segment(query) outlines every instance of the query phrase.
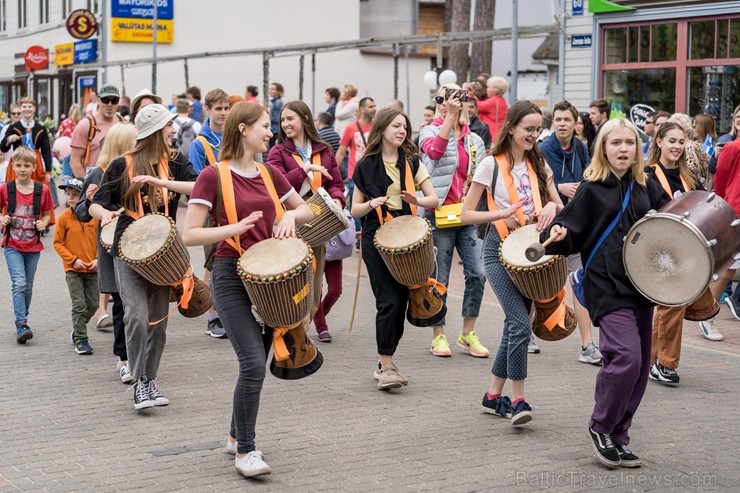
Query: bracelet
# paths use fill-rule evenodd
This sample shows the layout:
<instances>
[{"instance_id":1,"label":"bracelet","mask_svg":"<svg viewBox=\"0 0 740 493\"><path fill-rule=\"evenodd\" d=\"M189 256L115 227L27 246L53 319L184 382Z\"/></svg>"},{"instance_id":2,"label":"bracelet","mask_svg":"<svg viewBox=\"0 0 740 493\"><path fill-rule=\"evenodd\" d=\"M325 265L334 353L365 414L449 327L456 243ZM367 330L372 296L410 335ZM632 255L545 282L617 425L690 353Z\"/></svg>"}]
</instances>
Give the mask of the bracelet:
<instances>
[{"instance_id":1,"label":"bracelet","mask_svg":"<svg viewBox=\"0 0 740 493\"><path fill-rule=\"evenodd\" d=\"M375 208L371 205L372 199L368 201L368 204L371 210Z\"/></svg>"}]
</instances>

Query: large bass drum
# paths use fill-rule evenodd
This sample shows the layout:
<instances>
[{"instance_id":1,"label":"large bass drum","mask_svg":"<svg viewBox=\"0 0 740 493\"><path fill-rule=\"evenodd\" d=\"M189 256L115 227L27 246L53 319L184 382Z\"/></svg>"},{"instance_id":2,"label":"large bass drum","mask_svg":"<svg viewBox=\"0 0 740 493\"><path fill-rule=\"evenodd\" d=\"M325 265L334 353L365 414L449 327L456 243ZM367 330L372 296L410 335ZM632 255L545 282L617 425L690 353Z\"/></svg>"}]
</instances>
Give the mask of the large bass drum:
<instances>
[{"instance_id":1,"label":"large bass drum","mask_svg":"<svg viewBox=\"0 0 740 493\"><path fill-rule=\"evenodd\" d=\"M702 191L690 191L680 195L658 211L650 213L635 223L627 235L623 247L623 257L626 273L637 290L651 301L664 306L678 306L691 304L701 296L712 281L716 280L738 255L740 244L740 222L731 206L713 193Z\"/></svg>"}]
</instances>

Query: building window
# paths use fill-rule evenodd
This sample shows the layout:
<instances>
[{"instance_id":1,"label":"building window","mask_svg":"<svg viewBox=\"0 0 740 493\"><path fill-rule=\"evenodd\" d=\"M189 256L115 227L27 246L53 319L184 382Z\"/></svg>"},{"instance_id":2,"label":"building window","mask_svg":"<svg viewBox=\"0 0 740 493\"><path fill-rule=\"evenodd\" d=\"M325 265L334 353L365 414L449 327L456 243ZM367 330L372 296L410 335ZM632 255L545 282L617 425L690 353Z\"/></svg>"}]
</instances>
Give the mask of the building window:
<instances>
[{"instance_id":1,"label":"building window","mask_svg":"<svg viewBox=\"0 0 740 493\"><path fill-rule=\"evenodd\" d=\"M7 19L6 0L0 0L0 32L5 32L7 29Z\"/></svg>"},{"instance_id":2,"label":"building window","mask_svg":"<svg viewBox=\"0 0 740 493\"><path fill-rule=\"evenodd\" d=\"M49 23L49 0L40 0L39 17L39 22L41 25Z\"/></svg>"},{"instance_id":3,"label":"building window","mask_svg":"<svg viewBox=\"0 0 740 493\"><path fill-rule=\"evenodd\" d=\"M99 13L99 1L97 0L87 0L87 10L91 11L92 13L97 14Z\"/></svg>"},{"instance_id":4,"label":"building window","mask_svg":"<svg viewBox=\"0 0 740 493\"><path fill-rule=\"evenodd\" d=\"M66 19L71 12L72 10L72 0L62 0L62 19Z\"/></svg>"},{"instance_id":5,"label":"building window","mask_svg":"<svg viewBox=\"0 0 740 493\"><path fill-rule=\"evenodd\" d=\"M20 29L27 28L27 4L26 0L18 0L18 28Z\"/></svg>"}]
</instances>

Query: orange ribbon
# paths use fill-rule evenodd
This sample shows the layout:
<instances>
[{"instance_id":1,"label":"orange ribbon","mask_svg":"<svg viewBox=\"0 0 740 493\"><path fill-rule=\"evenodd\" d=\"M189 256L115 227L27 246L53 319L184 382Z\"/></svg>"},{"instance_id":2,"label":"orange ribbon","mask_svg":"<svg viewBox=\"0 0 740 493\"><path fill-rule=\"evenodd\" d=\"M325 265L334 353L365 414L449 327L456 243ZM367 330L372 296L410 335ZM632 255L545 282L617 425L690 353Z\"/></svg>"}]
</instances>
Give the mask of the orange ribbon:
<instances>
[{"instance_id":1,"label":"orange ribbon","mask_svg":"<svg viewBox=\"0 0 740 493\"><path fill-rule=\"evenodd\" d=\"M289 358L290 354L285 343L283 336L300 325L301 325L301 321L288 327L277 327L273 328L273 344L274 356L276 361L283 361Z\"/></svg>"},{"instance_id":2,"label":"orange ribbon","mask_svg":"<svg viewBox=\"0 0 740 493\"><path fill-rule=\"evenodd\" d=\"M566 327L565 323L566 307L564 300L566 292L564 287L559 293L552 297L547 299L537 301L544 303L550 302L556 299L560 300L560 303L550 316L545 320L544 325L550 332L557 326L559 325L564 328Z\"/></svg>"},{"instance_id":3,"label":"orange ribbon","mask_svg":"<svg viewBox=\"0 0 740 493\"><path fill-rule=\"evenodd\" d=\"M427 287L436 289L440 296L446 294L447 288L441 283L433 278L429 278L421 284L414 285L412 286L408 286L409 290L415 290L420 288Z\"/></svg>"},{"instance_id":4,"label":"orange ribbon","mask_svg":"<svg viewBox=\"0 0 740 493\"><path fill-rule=\"evenodd\" d=\"M183 293L177 305L165 317L153 322L149 322L149 326L153 326L158 324L166 319L170 316L181 306L185 309L187 309L189 305L189 301L191 300L195 285L193 275L192 268L189 267L182 279L181 279L169 285L175 287L182 285L183 289Z\"/></svg>"}]
</instances>

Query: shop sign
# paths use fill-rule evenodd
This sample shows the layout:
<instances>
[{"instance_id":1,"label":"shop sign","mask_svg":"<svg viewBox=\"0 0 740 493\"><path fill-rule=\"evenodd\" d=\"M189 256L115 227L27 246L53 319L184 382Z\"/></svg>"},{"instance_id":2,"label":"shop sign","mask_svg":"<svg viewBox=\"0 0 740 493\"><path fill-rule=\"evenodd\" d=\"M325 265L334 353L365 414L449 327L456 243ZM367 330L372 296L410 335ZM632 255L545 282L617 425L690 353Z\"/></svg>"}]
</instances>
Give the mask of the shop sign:
<instances>
[{"instance_id":1,"label":"shop sign","mask_svg":"<svg viewBox=\"0 0 740 493\"><path fill-rule=\"evenodd\" d=\"M111 17L120 18L153 19L153 5L155 0L112 0L112 4ZM174 20L174 0L156 0L157 6L157 18L165 20Z\"/></svg>"},{"instance_id":2,"label":"shop sign","mask_svg":"<svg viewBox=\"0 0 740 493\"><path fill-rule=\"evenodd\" d=\"M584 0L572 0L572 16L582 16L583 14L583 4Z\"/></svg>"},{"instance_id":3,"label":"shop sign","mask_svg":"<svg viewBox=\"0 0 740 493\"><path fill-rule=\"evenodd\" d=\"M28 71L47 69L49 63L49 53L47 49L37 45L33 45L27 49L24 55L25 66Z\"/></svg>"},{"instance_id":4,"label":"shop sign","mask_svg":"<svg viewBox=\"0 0 740 493\"><path fill-rule=\"evenodd\" d=\"M82 40L90 38L97 32L98 26L97 20L95 16L91 11L84 9L79 9L71 12L66 20L66 29L73 38Z\"/></svg>"},{"instance_id":5,"label":"shop sign","mask_svg":"<svg viewBox=\"0 0 740 493\"><path fill-rule=\"evenodd\" d=\"M571 48L586 48L592 46L592 34L580 34L571 36Z\"/></svg>"},{"instance_id":6,"label":"shop sign","mask_svg":"<svg viewBox=\"0 0 740 493\"><path fill-rule=\"evenodd\" d=\"M54 62L57 67L68 66L74 64L74 43L65 43L54 46Z\"/></svg>"},{"instance_id":7,"label":"shop sign","mask_svg":"<svg viewBox=\"0 0 740 493\"><path fill-rule=\"evenodd\" d=\"M631 107L629 114L629 117L632 122L640 131L644 133L645 124L648 114L654 112L654 108L644 104L636 104Z\"/></svg>"},{"instance_id":8,"label":"shop sign","mask_svg":"<svg viewBox=\"0 0 740 493\"><path fill-rule=\"evenodd\" d=\"M115 17L111 19L111 40L115 42L129 42L152 43L153 39L153 23L152 19L118 18ZM161 20L157 19L157 42L169 44L174 42L174 20Z\"/></svg>"},{"instance_id":9,"label":"shop sign","mask_svg":"<svg viewBox=\"0 0 740 493\"><path fill-rule=\"evenodd\" d=\"M98 44L98 39L93 39L91 40L79 41L74 43L74 63L77 64L89 63L97 60Z\"/></svg>"}]
</instances>

